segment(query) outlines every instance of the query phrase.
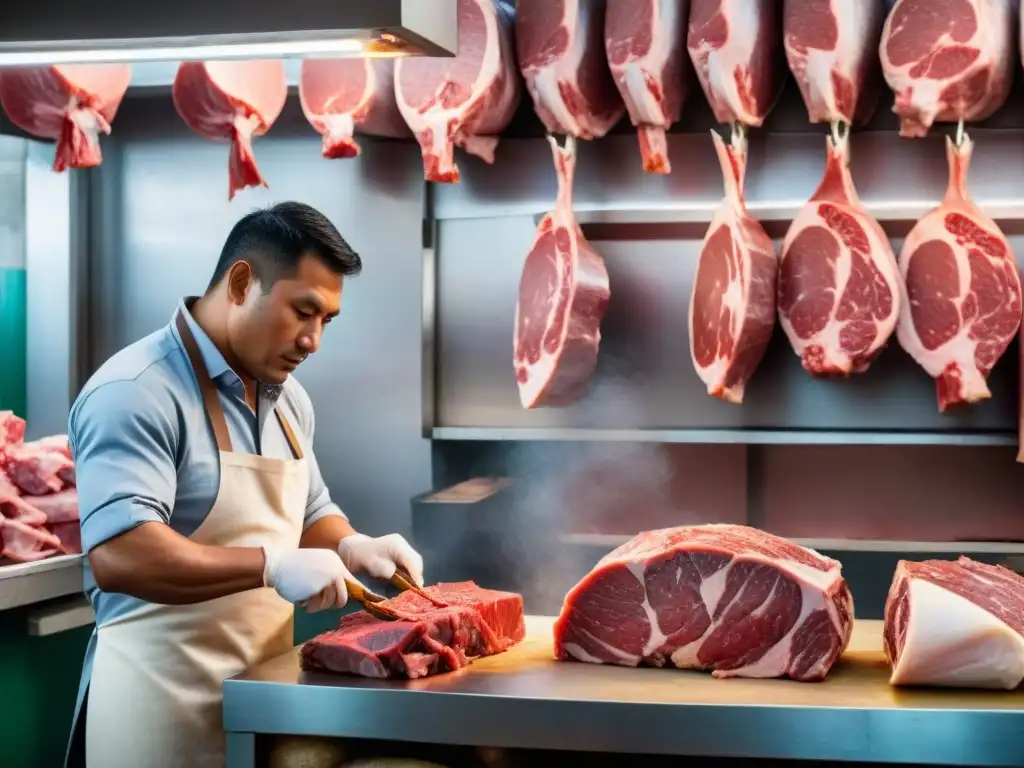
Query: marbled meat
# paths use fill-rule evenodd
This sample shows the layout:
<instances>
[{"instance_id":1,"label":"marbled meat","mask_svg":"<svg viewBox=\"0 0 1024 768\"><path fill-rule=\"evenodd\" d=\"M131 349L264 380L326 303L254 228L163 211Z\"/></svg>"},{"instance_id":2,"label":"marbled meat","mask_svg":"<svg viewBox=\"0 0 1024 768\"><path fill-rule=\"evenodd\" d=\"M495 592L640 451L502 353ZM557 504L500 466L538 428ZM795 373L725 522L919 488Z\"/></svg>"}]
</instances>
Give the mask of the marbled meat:
<instances>
[{"instance_id":1,"label":"marbled meat","mask_svg":"<svg viewBox=\"0 0 1024 768\"><path fill-rule=\"evenodd\" d=\"M425 590L429 600L413 592L405 592L387 601L385 605L402 616L402 620L384 621L362 611L344 616L338 628L315 637L303 645L300 656L302 668L350 674L373 678L417 678L450 671L466 666L475 658L502 653L521 641L526 636L522 595L484 589L469 581L428 586Z\"/></svg>"}]
</instances>

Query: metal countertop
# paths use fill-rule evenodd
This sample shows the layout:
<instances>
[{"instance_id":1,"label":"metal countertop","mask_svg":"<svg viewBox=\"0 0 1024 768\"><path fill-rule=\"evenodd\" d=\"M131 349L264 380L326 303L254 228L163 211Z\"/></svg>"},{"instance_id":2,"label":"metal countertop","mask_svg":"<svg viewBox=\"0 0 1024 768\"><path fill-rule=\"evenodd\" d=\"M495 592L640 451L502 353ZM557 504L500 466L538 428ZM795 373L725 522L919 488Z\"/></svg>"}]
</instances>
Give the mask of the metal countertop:
<instances>
[{"instance_id":1,"label":"metal countertop","mask_svg":"<svg viewBox=\"0 0 1024 768\"><path fill-rule=\"evenodd\" d=\"M881 621L858 621L847 652L822 684L778 680L714 679L708 674L670 669L628 668L554 661L551 644L552 617L527 617L527 638L509 652L480 660L457 672L411 681L380 681L300 670L297 650L224 682L224 724L230 743L242 744L246 734L292 734L502 747L707 756L987 766L1024 766L1024 690L1009 692L898 689L888 686L888 668L881 649Z\"/></svg>"}]
</instances>

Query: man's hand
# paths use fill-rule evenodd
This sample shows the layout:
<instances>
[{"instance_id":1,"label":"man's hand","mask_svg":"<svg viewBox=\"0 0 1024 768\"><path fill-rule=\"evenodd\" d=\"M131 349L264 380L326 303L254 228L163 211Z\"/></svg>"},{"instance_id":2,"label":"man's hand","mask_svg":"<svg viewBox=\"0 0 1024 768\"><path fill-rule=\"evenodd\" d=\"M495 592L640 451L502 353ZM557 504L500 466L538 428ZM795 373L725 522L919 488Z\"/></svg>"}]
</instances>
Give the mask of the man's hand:
<instances>
[{"instance_id":1,"label":"man's hand","mask_svg":"<svg viewBox=\"0 0 1024 768\"><path fill-rule=\"evenodd\" d=\"M349 598L345 580L355 581L350 571L337 553L323 549L276 550L265 547L264 585L275 589L281 597L293 603L305 604L307 611L312 612L344 606Z\"/></svg>"},{"instance_id":2,"label":"man's hand","mask_svg":"<svg viewBox=\"0 0 1024 768\"><path fill-rule=\"evenodd\" d=\"M423 587L423 559L400 534L391 534L375 538L359 533L355 533L342 539L338 547L338 553L347 568L352 572L365 571L375 578L387 581L393 577L397 567L401 567L410 575L417 586Z\"/></svg>"}]
</instances>

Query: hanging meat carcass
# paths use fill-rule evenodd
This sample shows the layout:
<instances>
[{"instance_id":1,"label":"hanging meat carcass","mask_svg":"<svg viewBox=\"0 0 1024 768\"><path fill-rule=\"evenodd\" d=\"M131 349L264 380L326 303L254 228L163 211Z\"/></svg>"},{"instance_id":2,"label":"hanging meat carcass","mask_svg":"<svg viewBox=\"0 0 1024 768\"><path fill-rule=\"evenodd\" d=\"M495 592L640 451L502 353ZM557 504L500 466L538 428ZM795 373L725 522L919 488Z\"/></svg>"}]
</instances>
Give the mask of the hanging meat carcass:
<instances>
[{"instance_id":1,"label":"hanging meat carcass","mask_svg":"<svg viewBox=\"0 0 1024 768\"><path fill-rule=\"evenodd\" d=\"M517 0L516 45L517 59L537 114L548 132L589 140L604 136L623 116L625 107L611 76L605 50L605 3L601 0Z\"/></svg>"},{"instance_id":2,"label":"hanging meat carcass","mask_svg":"<svg viewBox=\"0 0 1024 768\"><path fill-rule=\"evenodd\" d=\"M935 121L979 121L991 116L1007 99L1012 84L1013 46L1017 0L957 0L951 3L932 0L897 0L885 22L880 49L881 63L886 80L896 96L893 110L900 118L900 134L907 137L924 137Z\"/></svg>"},{"instance_id":3,"label":"hanging meat carcass","mask_svg":"<svg viewBox=\"0 0 1024 768\"><path fill-rule=\"evenodd\" d=\"M353 138L355 133L391 138L406 138L412 135L397 106L394 83L394 60L389 58L358 57L317 60L311 59L303 60L300 71L299 90L300 103L307 120L323 136L322 155L327 158L350 158L359 155L360 147Z\"/></svg>"},{"instance_id":4,"label":"hanging meat carcass","mask_svg":"<svg viewBox=\"0 0 1024 768\"><path fill-rule=\"evenodd\" d=\"M849 172L849 135L844 131L827 139L827 167L818 189L792 222L782 247L778 287L779 320L804 368L813 375L843 375L864 371L885 346L895 329L900 305L900 283L896 259L886 233L861 204Z\"/></svg>"},{"instance_id":5,"label":"hanging meat carcass","mask_svg":"<svg viewBox=\"0 0 1024 768\"><path fill-rule=\"evenodd\" d=\"M585 393L589 377L595 368L601 336L600 326L610 298L609 278L603 259L586 241L572 210L572 191L576 161L576 140L569 136L563 149L549 134L558 181L558 194L555 209L541 220L522 272L516 311L514 337L514 366L522 407L527 408L570 404Z\"/></svg>"},{"instance_id":6,"label":"hanging meat carcass","mask_svg":"<svg viewBox=\"0 0 1024 768\"><path fill-rule=\"evenodd\" d=\"M691 356L698 374L706 385L709 394L732 403L742 403L747 382L760 362L770 340L775 322L775 304L778 264L773 243L761 226L747 211L742 193L747 161L747 144L743 131L735 131L729 145L715 132L711 132L723 175L725 196L714 216L702 245L691 295L688 320Z\"/></svg>"},{"instance_id":7,"label":"hanging meat carcass","mask_svg":"<svg viewBox=\"0 0 1024 768\"><path fill-rule=\"evenodd\" d=\"M923 217L907 235L899 255L899 270L906 287L906 298L901 304L896 334L901 345L936 381L939 411L945 411L951 406L977 402L991 397L986 378L1018 332L1022 317L1021 281L1013 251L1000 229L970 198L966 181L974 145L961 130L958 144L947 137L949 183L942 203Z\"/></svg>"},{"instance_id":8,"label":"hanging meat carcass","mask_svg":"<svg viewBox=\"0 0 1024 768\"><path fill-rule=\"evenodd\" d=\"M782 0L692 0L687 41L687 47L702 87L718 122L724 124L738 123L755 127L761 125L780 95L784 82L785 68L782 61Z\"/></svg>"},{"instance_id":9,"label":"hanging meat carcass","mask_svg":"<svg viewBox=\"0 0 1024 768\"><path fill-rule=\"evenodd\" d=\"M864 124L870 119L877 105L881 89L881 82L878 49L885 12L884 0L785 0L783 29L786 57L806 105L811 123L829 123Z\"/></svg>"},{"instance_id":10,"label":"hanging meat carcass","mask_svg":"<svg viewBox=\"0 0 1024 768\"><path fill-rule=\"evenodd\" d=\"M59 172L72 168L88 168L101 164L102 156L99 138L101 134L109 135L113 121L130 83L131 69L129 65L103 64L99 65L69 65L7 69L0 71L0 104L13 123L35 137L57 140L53 170Z\"/></svg>"},{"instance_id":11,"label":"hanging meat carcass","mask_svg":"<svg viewBox=\"0 0 1024 768\"><path fill-rule=\"evenodd\" d=\"M690 88L685 39L689 10L689 0L608 0L605 24L605 42L607 57L615 83L625 103L632 123L637 129L644 171L667 174L671 171L667 148L666 131L679 119Z\"/></svg>"},{"instance_id":12,"label":"hanging meat carcass","mask_svg":"<svg viewBox=\"0 0 1024 768\"><path fill-rule=\"evenodd\" d=\"M238 191L248 187L269 186L258 168L253 154L252 139L267 133L282 111L287 98L287 81L282 61L266 59L247 61L186 62L179 65L172 89L172 96L177 112L192 130L207 139L230 142L229 171L229 201Z\"/></svg>"},{"instance_id":13,"label":"hanging meat carcass","mask_svg":"<svg viewBox=\"0 0 1024 768\"><path fill-rule=\"evenodd\" d=\"M499 135L512 119L521 98L521 82L516 71L512 37L515 15L514 5L506 0L458 0L458 55L453 58L410 57L397 60L395 71L395 84L398 109L420 144L423 157L425 178L429 181L453 183L461 179L454 159L455 145L488 163L493 163Z\"/></svg>"}]
</instances>

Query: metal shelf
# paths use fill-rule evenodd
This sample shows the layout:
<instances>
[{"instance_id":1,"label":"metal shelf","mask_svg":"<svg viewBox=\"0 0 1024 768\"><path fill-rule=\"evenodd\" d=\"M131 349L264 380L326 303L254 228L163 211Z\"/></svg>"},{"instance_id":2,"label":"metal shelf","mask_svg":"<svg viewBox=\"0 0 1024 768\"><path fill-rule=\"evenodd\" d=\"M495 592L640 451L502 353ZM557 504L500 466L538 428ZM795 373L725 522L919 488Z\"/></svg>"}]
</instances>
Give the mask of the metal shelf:
<instances>
[{"instance_id":1,"label":"metal shelf","mask_svg":"<svg viewBox=\"0 0 1024 768\"><path fill-rule=\"evenodd\" d=\"M1017 446L1019 437L1014 433L986 432L907 432L735 429L635 429L455 427L434 427L430 433L433 440L492 441L640 442L708 444L789 445L939 445L962 446Z\"/></svg>"},{"instance_id":2,"label":"metal shelf","mask_svg":"<svg viewBox=\"0 0 1024 768\"><path fill-rule=\"evenodd\" d=\"M23 563L0 566L0 610L6 610L83 592L82 555L67 555L55 557L32 563Z\"/></svg>"}]
</instances>

